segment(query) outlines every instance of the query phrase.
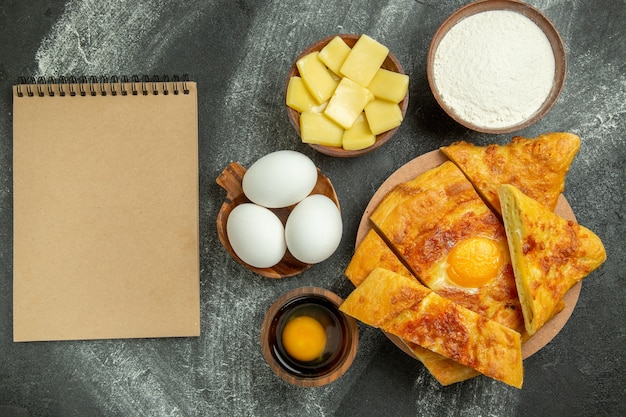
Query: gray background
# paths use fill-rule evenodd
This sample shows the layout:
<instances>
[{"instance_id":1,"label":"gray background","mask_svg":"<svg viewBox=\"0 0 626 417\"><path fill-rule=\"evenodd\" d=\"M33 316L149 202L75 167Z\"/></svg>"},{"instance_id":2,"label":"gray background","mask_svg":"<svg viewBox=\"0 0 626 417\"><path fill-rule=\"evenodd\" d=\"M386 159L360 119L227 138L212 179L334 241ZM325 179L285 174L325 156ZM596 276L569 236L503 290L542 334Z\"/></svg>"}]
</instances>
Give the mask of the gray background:
<instances>
[{"instance_id":1,"label":"gray background","mask_svg":"<svg viewBox=\"0 0 626 417\"><path fill-rule=\"evenodd\" d=\"M626 76L626 1L538 0L529 1L551 19L563 37L570 63L565 88L554 108L544 119L517 134L532 137L548 131L569 131L582 136L582 146L569 172L565 194L580 223L595 231L607 245L608 261L584 281L580 298L569 322L552 342L525 362L525 379L522 391L484 377L443 388L420 365L397 348L379 331L360 325L360 348L353 366L341 379L325 387L309 389L290 386L274 375L262 358L258 332L264 313L275 298L292 288L308 285L323 286L345 297L352 287L342 275L354 249L354 238L364 207L381 183L401 165L419 155L462 138L479 144L507 143L512 135L486 135L466 130L447 117L436 104L427 85L425 63L428 46L435 30L463 1L354 0L349 2L276 0L272 1L22 1L0 0L0 416L293 416L392 416L626 416L624 301L626 297L624 250L625 219L624 184ZM199 90L201 308L202 332L199 338L12 343L12 86L21 75L114 74L145 74L189 73ZM247 166L268 152L290 148L307 154L334 183L344 215L344 236L338 251L328 260L295 277L272 281L253 274L231 259L217 240L215 218L225 196L214 180L232 160ZM391 48L410 76L410 102L406 118L393 140L381 149L358 159L336 159L318 153L300 143L288 122L283 102L285 76L292 59L311 42L335 33L366 33Z\"/></svg>"}]
</instances>

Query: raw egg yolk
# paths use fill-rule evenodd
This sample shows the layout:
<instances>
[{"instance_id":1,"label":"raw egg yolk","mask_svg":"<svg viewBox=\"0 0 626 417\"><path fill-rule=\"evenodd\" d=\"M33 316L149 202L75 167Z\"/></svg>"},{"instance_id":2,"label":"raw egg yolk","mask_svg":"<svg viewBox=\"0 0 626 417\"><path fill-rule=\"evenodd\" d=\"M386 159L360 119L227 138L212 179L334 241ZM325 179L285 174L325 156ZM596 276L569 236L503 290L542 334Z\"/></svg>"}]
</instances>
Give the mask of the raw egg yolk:
<instances>
[{"instance_id":1,"label":"raw egg yolk","mask_svg":"<svg viewBox=\"0 0 626 417\"><path fill-rule=\"evenodd\" d=\"M457 244L448 255L448 266L447 270L449 278L457 284L464 287L479 287L485 284L495 277L499 272L503 263L503 257L502 252L497 242L487 238L480 237L465 240Z\"/></svg>"},{"instance_id":2,"label":"raw egg yolk","mask_svg":"<svg viewBox=\"0 0 626 417\"><path fill-rule=\"evenodd\" d=\"M326 345L326 335L323 326L316 320L308 316L298 316L287 323L282 334L282 343L288 354L293 358L299 361L306 362L311 361L319 357L323 352Z\"/></svg>"}]
</instances>

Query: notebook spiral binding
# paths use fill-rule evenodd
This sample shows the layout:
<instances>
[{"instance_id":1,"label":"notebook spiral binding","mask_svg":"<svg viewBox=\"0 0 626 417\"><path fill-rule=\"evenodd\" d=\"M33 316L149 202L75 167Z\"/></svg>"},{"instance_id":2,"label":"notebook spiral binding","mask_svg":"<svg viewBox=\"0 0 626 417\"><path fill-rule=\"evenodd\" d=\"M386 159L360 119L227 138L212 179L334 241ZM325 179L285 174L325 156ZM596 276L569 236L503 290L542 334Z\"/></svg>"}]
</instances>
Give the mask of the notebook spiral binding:
<instances>
[{"instance_id":1,"label":"notebook spiral binding","mask_svg":"<svg viewBox=\"0 0 626 417\"><path fill-rule=\"evenodd\" d=\"M119 94L123 96L140 94L145 95L158 95L160 91L165 95L171 93L175 95L181 94L190 94L187 84L189 77L185 74L181 76L173 75L171 81L168 75L162 77L145 75L140 78L138 75L126 76L84 76L36 77L20 77L16 88L18 97L29 96L55 96L57 92L59 96L84 96L89 95L94 96L99 95L104 96L108 94L115 96ZM162 85L159 91L159 84Z\"/></svg>"}]
</instances>

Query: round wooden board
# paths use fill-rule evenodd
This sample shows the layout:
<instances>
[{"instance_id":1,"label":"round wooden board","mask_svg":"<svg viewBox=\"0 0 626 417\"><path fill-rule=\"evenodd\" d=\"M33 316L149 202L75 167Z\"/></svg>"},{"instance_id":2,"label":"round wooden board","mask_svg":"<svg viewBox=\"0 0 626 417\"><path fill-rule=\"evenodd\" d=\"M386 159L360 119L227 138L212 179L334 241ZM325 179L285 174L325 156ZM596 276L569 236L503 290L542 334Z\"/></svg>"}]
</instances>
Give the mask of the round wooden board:
<instances>
[{"instance_id":1,"label":"round wooden board","mask_svg":"<svg viewBox=\"0 0 626 417\"><path fill-rule=\"evenodd\" d=\"M435 150L420 156L408 162L396 171L380 186L371 199L366 208L361 219L356 238L356 248L371 228L369 217L383 199L396 185L410 180L432 168L436 167L449 159L439 150ZM579 297L582 284L578 281L566 294L563 299L565 306L563 310L557 314L536 333L523 344L522 349L523 359L528 358L549 343L561 330L571 315ZM566 219L576 221L573 210L563 195L561 194L554 212ZM392 335L386 334L395 344L409 355L414 356L400 339Z\"/></svg>"}]
</instances>

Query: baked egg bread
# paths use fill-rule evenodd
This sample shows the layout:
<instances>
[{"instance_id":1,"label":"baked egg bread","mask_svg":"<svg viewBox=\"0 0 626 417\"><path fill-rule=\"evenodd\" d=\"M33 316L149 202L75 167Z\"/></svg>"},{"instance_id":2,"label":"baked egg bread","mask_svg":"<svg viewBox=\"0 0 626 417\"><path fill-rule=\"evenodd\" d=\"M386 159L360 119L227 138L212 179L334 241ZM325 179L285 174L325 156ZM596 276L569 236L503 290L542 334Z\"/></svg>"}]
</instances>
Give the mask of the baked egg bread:
<instances>
[{"instance_id":1,"label":"baked egg bread","mask_svg":"<svg viewBox=\"0 0 626 417\"><path fill-rule=\"evenodd\" d=\"M398 185L384 198L370 217L371 222L383 238L422 283L440 295L460 305L512 329L524 334L524 324L510 259L505 230L498 218L481 199L471 184L456 165L449 161L429 170L410 181Z\"/></svg>"},{"instance_id":2,"label":"baked egg bread","mask_svg":"<svg viewBox=\"0 0 626 417\"><path fill-rule=\"evenodd\" d=\"M472 368L485 375L518 388L522 387L523 373L520 333L461 306L425 287L413 279L378 267L347 297L340 307L341 311L368 325L373 326Z\"/></svg>"},{"instance_id":3,"label":"baked egg bread","mask_svg":"<svg viewBox=\"0 0 626 417\"><path fill-rule=\"evenodd\" d=\"M375 268L383 268L412 279L416 279L374 229L370 229L356 249L354 255L344 273L355 286L360 285ZM475 370L406 340L399 339L423 365L428 369L431 374L440 384L445 386L477 376L479 373Z\"/></svg>"},{"instance_id":4,"label":"baked egg bread","mask_svg":"<svg viewBox=\"0 0 626 417\"><path fill-rule=\"evenodd\" d=\"M554 211L559 196L564 190L565 178L571 164L580 147L580 137L570 133L557 132L544 134L534 138L513 137L511 143L504 145L493 144L486 146L478 146L462 141L441 148L442 152L462 170L488 204L498 213L502 213L498 196L498 186L502 184L513 184L527 195Z\"/></svg>"},{"instance_id":5,"label":"baked egg bread","mask_svg":"<svg viewBox=\"0 0 626 417\"><path fill-rule=\"evenodd\" d=\"M408 269L398 258L392 250L381 238L374 229L370 229L363 239L357 247L353 256L344 273L349 280L357 287L369 274L373 270L378 267L381 267L409 277L414 277Z\"/></svg>"},{"instance_id":6,"label":"baked egg bread","mask_svg":"<svg viewBox=\"0 0 626 417\"><path fill-rule=\"evenodd\" d=\"M469 379L483 372L443 349L457 344L457 333L449 330L441 333L441 345L429 338L428 329L413 325L419 307L407 307L407 298L424 300L439 297L447 310L466 309L517 333L522 343L565 307L563 297L570 288L604 262L606 254L600 239L586 228L553 214L564 185L568 169L580 146L580 138L569 133L551 133L532 139L516 137L507 145L476 146L461 141L440 150L450 159L412 179L397 185L382 199L369 218L372 228L356 249L345 274L357 288L349 307L357 319L382 329L400 347L420 360L438 382L445 385ZM380 283L368 285L369 299L361 286L371 281ZM537 199L526 196L523 191L537 195ZM389 310L400 318L391 320ZM375 296L386 298L386 304ZM420 336L429 340L420 342Z\"/></svg>"},{"instance_id":7,"label":"baked egg bread","mask_svg":"<svg viewBox=\"0 0 626 417\"><path fill-rule=\"evenodd\" d=\"M591 231L575 222L562 218L512 185L501 185L498 190L504 225L506 232L526 329L528 334L532 335L548 321L554 314L566 292L575 284L601 265L606 260L606 251L599 237Z\"/></svg>"}]
</instances>

